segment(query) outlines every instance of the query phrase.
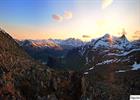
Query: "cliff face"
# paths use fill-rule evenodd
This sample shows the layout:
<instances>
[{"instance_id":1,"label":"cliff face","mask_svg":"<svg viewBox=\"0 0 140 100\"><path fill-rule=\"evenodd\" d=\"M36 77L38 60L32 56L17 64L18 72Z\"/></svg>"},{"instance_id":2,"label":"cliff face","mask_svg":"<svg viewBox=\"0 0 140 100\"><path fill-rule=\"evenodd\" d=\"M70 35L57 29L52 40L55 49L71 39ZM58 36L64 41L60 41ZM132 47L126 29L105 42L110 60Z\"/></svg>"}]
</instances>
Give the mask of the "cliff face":
<instances>
[{"instance_id":1,"label":"cliff face","mask_svg":"<svg viewBox=\"0 0 140 100\"><path fill-rule=\"evenodd\" d=\"M22 51L21 49L12 38L12 37L9 36L5 31L1 30L0 31L0 81L1 87L0 91L1 95L1 98L8 98L8 96L5 96L6 94L10 96L18 97L18 92L16 89L15 91L14 80L13 74L15 73L16 75L17 70L20 70L21 71L23 66L21 65L26 63L21 59L27 58L26 57L28 58L27 54ZM20 97L20 94L19 95Z\"/></svg>"},{"instance_id":2,"label":"cliff face","mask_svg":"<svg viewBox=\"0 0 140 100\"><path fill-rule=\"evenodd\" d=\"M15 66L17 67L18 65L21 69L23 66L23 68L27 67L23 65L26 65L28 63L29 66L29 61L31 63L30 57L25 53L22 49L9 34L2 30L0 30L0 62L1 62L0 64L1 66L4 70L5 71L7 72L11 70L12 68L13 70Z\"/></svg>"},{"instance_id":3,"label":"cliff face","mask_svg":"<svg viewBox=\"0 0 140 100\"><path fill-rule=\"evenodd\" d=\"M45 68L40 64L36 62L27 55L24 51L15 41L9 34L2 30L0 30L0 96L2 99L7 98L7 99L18 98L22 99L27 97L22 96L24 95L28 96L27 95L23 93L28 90L25 89L31 89L36 88L33 86L37 86L41 81L45 76L45 72L47 68L47 67ZM38 78L39 77L41 77L40 80ZM40 86L37 87L40 88ZM34 80L35 82L32 81ZM36 84L37 82L38 84ZM23 89L24 87L24 91ZM36 85L33 85L34 84ZM38 94L38 91L37 92Z\"/></svg>"}]
</instances>

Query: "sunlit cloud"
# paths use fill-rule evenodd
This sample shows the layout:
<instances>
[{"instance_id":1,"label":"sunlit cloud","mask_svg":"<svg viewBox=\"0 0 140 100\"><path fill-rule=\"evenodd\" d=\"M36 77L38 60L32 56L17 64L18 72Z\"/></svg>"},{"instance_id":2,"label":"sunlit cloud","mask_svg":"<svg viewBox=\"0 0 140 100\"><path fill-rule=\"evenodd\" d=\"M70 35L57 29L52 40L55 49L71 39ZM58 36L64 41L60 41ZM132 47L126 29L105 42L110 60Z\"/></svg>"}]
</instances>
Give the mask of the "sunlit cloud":
<instances>
[{"instance_id":1,"label":"sunlit cloud","mask_svg":"<svg viewBox=\"0 0 140 100\"><path fill-rule=\"evenodd\" d=\"M90 38L90 36L88 35L82 35L83 38Z\"/></svg>"},{"instance_id":2,"label":"sunlit cloud","mask_svg":"<svg viewBox=\"0 0 140 100\"><path fill-rule=\"evenodd\" d=\"M108 7L108 6L112 4L113 0L102 0L102 9L104 9Z\"/></svg>"},{"instance_id":3,"label":"sunlit cloud","mask_svg":"<svg viewBox=\"0 0 140 100\"><path fill-rule=\"evenodd\" d=\"M71 11L65 11L63 15L57 14L53 14L52 17L55 21L61 22L65 20L69 20L72 19L73 15Z\"/></svg>"},{"instance_id":4,"label":"sunlit cloud","mask_svg":"<svg viewBox=\"0 0 140 100\"><path fill-rule=\"evenodd\" d=\"M55 21L61 22L63 19L63 17L61 15L53 14L52 17Z\"/></svg>"},{"instance_id":5,"label":"sunlit cloud","mask_svg":"<svg viewBox=\"0 0 140 100\"><path fill-rule=\"evenodd\" d=\"M71 19L73 16L72 12L68 11L65 11L63 16L65 20L66 19Z\"/></svg>"}]
</instances>

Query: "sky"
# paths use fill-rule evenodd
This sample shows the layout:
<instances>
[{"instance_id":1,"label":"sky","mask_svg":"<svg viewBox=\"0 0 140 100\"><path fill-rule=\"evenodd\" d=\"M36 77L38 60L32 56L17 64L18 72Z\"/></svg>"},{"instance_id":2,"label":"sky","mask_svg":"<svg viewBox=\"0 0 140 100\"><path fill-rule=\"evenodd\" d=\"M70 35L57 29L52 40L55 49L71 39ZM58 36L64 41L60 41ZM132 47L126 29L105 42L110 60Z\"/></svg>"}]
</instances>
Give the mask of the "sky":
<instances>
[{"instance_id":1,"label":"sky","mask_svg":"<svg viewBox=\"0 0 140 100\"><path fill-rule=\"evenodd\" d=\"M124 28L127 33L126 36L127 36L129 40L139 39L140 37L140 0L0 0L0 27L7 31L12 36L17 39L48 39L50 38L55 39L78 38L82 40L88 40L102 36L107 33L108 33L115 36L121 36L121 33Z\"/></svg>"}]
</instances>

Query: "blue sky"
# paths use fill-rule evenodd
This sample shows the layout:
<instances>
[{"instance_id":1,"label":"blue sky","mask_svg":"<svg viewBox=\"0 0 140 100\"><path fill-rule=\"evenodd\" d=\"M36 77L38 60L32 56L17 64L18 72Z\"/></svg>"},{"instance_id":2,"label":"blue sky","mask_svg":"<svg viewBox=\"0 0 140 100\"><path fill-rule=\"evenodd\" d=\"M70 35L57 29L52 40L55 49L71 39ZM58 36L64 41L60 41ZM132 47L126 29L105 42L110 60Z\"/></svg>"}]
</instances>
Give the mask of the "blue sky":
<instances>
[{"instance_id":1,"label":"blue sky","mask_svg":"<svg viewBox=\"0 0 140 100\"><path fill-rule=\"evenodd\" d=\"M64 10L70 9L74 7L74 1L76 0L67 1L69 0L1 0L0 3L0 12L2 13L0 17L0 19L5 21L7 20L13 23L21 24L22 23L28 25L41 24L43 23L48 24L52 21L51 18L52 14L55 13L63 13Z\"/></svg>"},{"instance_id":2,"label":"blue sky","mask_svg":"<svg viewBox=\"0 0 140 100\"><path fill-rule=\"evenodd\" d=\"M73 37L82 39L86 39L81 36L86 35L87 35L92 38L88 38L87 40L89 39L98 37L106 33L109 33L113 35L120 35L117 33L121 32L122 28L125 28L128 32L128 38L132 39L132 36L135 31L139 31L140 29L140 0L0 0L0 26L5 29L13 36L16 38L23 39L28 38L37 39L58 38L64 39L65 38Z\"/></svg>"}]
</instances>

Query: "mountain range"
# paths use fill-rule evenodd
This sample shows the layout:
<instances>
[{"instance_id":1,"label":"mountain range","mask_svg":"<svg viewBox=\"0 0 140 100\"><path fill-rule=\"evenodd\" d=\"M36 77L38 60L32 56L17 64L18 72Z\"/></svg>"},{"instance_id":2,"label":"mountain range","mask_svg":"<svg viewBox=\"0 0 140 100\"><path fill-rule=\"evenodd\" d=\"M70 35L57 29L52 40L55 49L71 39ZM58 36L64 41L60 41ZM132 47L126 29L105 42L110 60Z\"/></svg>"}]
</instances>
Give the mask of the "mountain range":
<instances>
[{"instance_id":1,"label":"mountain range","mask_svg":"<svg viewBox=\"0 0 140 100\"><path fill-rule=\"evenodd\" d=\"M108 34L105 34L105 35L101 37L96 39L92 39L92 40L88 42L84 42L78 39L71 38L64 40L55 39L41 40L28 40L18 41L19 45L24 48L24 49L29 55L35 59L40 61L44 64L48 64L51 67L55 68L59 68L63 67L68 68L81 69L85 67L86 69L88 65L90 68L93 64L95 65L102 62L108 61L116 61L116 63L133 63L135 62L131 60L134 59L136 59L136 61L139 61L139 55L138 57L140 45L139 47L140 40L134 41L128 41L128 40L124 34L120 37L116 37Z\"/></svg>"},{"instance_id":2,"label":"mountain range","mask_svg":"<svg viewBox=\"0 0 140 100\"><path fill-rule=\"evenodd\" d=\"M74 41L78 43L71 42L67 47L66 40L65 42L60 40L27 40L23 41L15 40L6 32L0 28L0 99L5 100L67 100L124 100L128 100L131 94L139 95L140 91L140 45L139 47L140 42L139 40L133 41L128 41L124 34L120 37L116 37L106 34L98 39L94 39L86 43L82 42L80 45L76 45L80 43L74 39L70 39L67 41ZM74 44L74 46L70 45Z\"/></svg>"},{"instance_id":3,"label":"mountain range","mask_svg":"<svg viewBox=\"0 0 140 100\"><path fill-rule=\"evenodd\" d=\"M66 45L66 47L72 47L70 48L75 47L76 47L84 45L84 42L79 39L71 38L67 38L69 39L62 40L58 39L54 39L40 40L23 40L21 41L17 40L17 42L18 42L20 46L29 46L41 48L49 48L60 49L60 51L63 47L64 49Z\"/></svg>"}]
</instances>

